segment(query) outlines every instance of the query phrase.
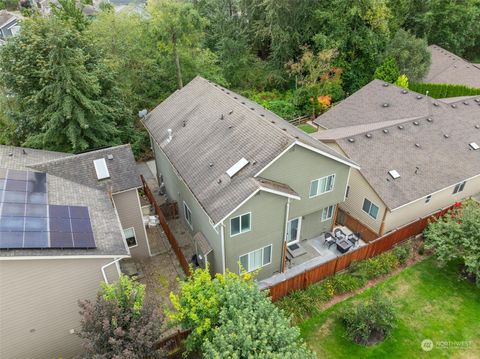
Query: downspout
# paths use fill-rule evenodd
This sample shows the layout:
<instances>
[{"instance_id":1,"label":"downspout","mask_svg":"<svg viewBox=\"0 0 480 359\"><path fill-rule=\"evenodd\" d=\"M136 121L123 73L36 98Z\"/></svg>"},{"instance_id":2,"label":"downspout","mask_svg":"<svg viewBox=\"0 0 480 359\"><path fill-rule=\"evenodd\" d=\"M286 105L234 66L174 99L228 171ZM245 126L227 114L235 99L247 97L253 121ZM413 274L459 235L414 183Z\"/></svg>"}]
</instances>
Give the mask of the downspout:
<instances>
[{"instance_id":1,"label":"downspout","mask_svg":"<svg viewBox=\"0 0 480 359\"><path fill-rule=\"evenodd\" d=\"M120 277L120 269L119 264L118 262L123 258L118 258L114 260L113 261L108 263L101 267L102 274L104 279L105 283L109 284L105 271L105 268L115 263L116 264L116 268L119 275Z\"/></svg>"},{"instance_id":2,"label":"downspout","mask_svg":"<svg viewBox=\"0 0 480 359\"><path fill-rule=\"evenodd\" d=\"M222 221L220 225L221 227L221 242L222 260L222 273L224 274L226 270L225 265L225 253L224 236L224 224Z\"/></svg>"},{"instance_id":3,"label":"downspout","mask_svg":"<svg viewBox=\"0 0 480 359\"><path fill-rule=\"evenodd\" d=\"M291 199L287 197L286 211L285 220L284 233L284 237L282 245L282 250L283 256L282 254L281 272L285 272L286 251L287 232L288 226L289 211L290 207L290 203Z\"/></svg>"}]
</instances>

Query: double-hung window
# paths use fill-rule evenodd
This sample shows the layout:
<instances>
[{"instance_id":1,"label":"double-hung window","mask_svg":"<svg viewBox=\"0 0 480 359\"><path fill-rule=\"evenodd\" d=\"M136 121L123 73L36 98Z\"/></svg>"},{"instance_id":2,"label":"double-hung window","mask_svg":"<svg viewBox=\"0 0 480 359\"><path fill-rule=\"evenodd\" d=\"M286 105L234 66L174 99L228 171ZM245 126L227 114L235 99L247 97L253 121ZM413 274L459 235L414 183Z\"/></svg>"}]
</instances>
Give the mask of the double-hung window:
<instances>
[{"instance_id":1,"label":"double-hung window","mask_svg":"<svg viewBox=\"0 0 480 359\"><path fill-rule=\"evenodd\" d=\"M246 270L244 271L250 272L267 265L271 263L272 255L272 245L267 246L240 256L241 269Z\"/></svg>"},{"instance_id":2,"label":"double-hung window","mask_svg":"<svg viewBox=\"0 0 480 359\"><path fill-rule=\"evenodd\" d=\"M333 215L334 207L332 204L331 206L323 208L322 213L322 217L321 222L326 221L331 219Z\"/></svg>"},{"instance_id":3,"label":"double-hung window","mask_svg":"<svg viewBox=\"0 0 480 359\"><path fill-rule=\"evenodd\" d=\"M135 232L133 227L126 229L123 230L125 239L127 243L128 247L134 247L138 245L137 241L136 240Z\"/></svg>"},{"instance_id":4,"label":"double-hung window","mask_svg":"<svg viewBox=\"0 0 480 359\"><path fill-rule=\"evenodd\" d=\"M363 205L362 210L368 214L374 219L377 219L379 210L379 207L372 203L372 202L365 198L364 201Z\"/></svg>"},{"instance_id":5,"label":"double-hung window","mask_svg":"<svg viewBox=\"0 0 480 359\"><path fill-rule=\"evenodd\" d=\"M192 216L191 210L185 202L183 202L184 208L184 215L185 219L191 228L193 227Z\"/></svg>"},{"instance_id":6,"label":"double-hung window","mask_svg":"<svg viewBox=\"0 0 480 359\"><path fill-rule=\"evenodd\" d=\"M335 178L335 174L334 174L327 176L311 181L310 186L309 197L311 198L332 191L334 187Z\"/></svg>"},{"instance_id":7,"label":"double-hung window","mask_svg":"<svg viewBox=\"0 0 480 359\"><path fill-rule=\"evenodd\" d=\"M235 217L230 220L230 235L233 236L250 231L251 229L251 213L248 213Z\"/></svg>"},{"instance_id":8,"label":"double-hung window","mask_svg":"<svg viewBox=\"0 0 480 359\"><path fill-rule=\"evenodd\" d=\"M464 182L459 183L454 187L453 194L456 194L463 191L466 183L466 181L462 181Z\"/></svg>"}]
</instances>

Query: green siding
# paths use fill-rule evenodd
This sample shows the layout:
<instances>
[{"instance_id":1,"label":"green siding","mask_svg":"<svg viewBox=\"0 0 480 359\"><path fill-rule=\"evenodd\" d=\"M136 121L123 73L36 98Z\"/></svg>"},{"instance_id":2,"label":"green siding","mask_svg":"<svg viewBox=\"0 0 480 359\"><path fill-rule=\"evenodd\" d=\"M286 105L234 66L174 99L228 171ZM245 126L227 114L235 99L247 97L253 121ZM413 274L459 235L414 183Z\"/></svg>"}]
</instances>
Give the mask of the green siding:
<instances>
[{"instance_id":1,"label":"green siding","mask_svg":"<svg viewBox=\"0 0 480 359\"><path fill-rule=\"evenodd\" d=\"M262 279L270 277L274 273L280 272L282 259L282 247L284 235L285 217L287 198L269 193L260 191L233 213L225 222L225 240L226 266L231 272L239 273L239 267L238 262L240 256L247 253L272 244L272 260L270 264L262 268L259 273L257 279ZM251 211L251 231L230 237L230 219Z\"/></svg>"},{"instance_id":2,"label":"green siding","mask_svg":"<svg viewBox=\"0 0 480 359\"><path fill-rule=\"evenodd\" d=\"M259 175L262 177L287 184L300 195L301 200L293 200L290 207L289 219L302 217L301 239L308 239L316 236L331 229L332 220L321 222L321 213L322 209L331 205L335 205L343 201L348 180L349 172L349 166L299 146L295 146ZM310 181L335 173L335 180L334 189L329 192L309 199Z\"/></svg>"},{"instance_id":3,"label":"green siding","mask_svg":"<svg viewBox=\"0 0 480 359\"><path fill-rule=\"evenodd\" d=\"M185 228L193 234L198 232L202 232L209 242L214 251L208 255L208 260L212 273L218 272L222 272L222 256L220 230L218 234L211 224L209 218L194 196L181 179L177 176L176 172L168 160L163 152L152 139L155 156L156 165L158 174L163 176L163 181L165 185L168 198L177 201L180 215L185 224ZM185 220L183 204L184 200L192 213L192 229Z\"/></svg>"}]
</instances>

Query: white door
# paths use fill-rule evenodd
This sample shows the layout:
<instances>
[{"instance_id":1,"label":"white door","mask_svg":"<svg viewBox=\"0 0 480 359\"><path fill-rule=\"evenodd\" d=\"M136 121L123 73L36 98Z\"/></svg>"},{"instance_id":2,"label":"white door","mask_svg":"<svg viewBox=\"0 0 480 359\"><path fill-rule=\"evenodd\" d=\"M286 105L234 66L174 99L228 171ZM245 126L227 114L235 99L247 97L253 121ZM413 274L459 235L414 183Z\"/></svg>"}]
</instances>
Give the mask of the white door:
<instances>
[{"instance_id":1,"label":"white door","mask_svg":"<svg viewBox=\"0 0 480 359\"><path fill-rule=\"evenodd\" d=\"M299 217L288 221L287 228L286 238L287 244L288 245L299 242L300 237L301 221L301 217Z\"/></svg>"}]
</instances>

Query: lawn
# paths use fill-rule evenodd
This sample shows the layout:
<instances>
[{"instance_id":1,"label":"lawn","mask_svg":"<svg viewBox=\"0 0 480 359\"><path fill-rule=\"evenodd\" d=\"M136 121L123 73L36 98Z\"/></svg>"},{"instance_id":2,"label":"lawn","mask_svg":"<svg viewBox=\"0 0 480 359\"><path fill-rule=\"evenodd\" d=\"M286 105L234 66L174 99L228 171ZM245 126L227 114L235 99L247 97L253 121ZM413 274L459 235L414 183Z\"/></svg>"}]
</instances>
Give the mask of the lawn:
<instances>
[{"instance_id":1,"label":"lawn","mask_svg":"<svg viewBox=\"0 0 480 359\"><path fill-rule=\"evenodd\" d=\"M310 125L305 123L298 126L301 130L309 134L312 133L317 132L317 129L314 127Z\"/></svg>"},{"instance_id":2,"label":"lawn","mask_svg":"<svg viewBox=\"0 0 480 359\"><path fill-rule=\"evenodd\" d=\"M396 327L391 334L384 342L371 347L365 347L355 344L344 337L343 325L338 318L339 311L353 302L371 295L372 289L337 304L300 324L302 335L311 349L315 350L319 358L451 358L480 358L480 290L474 284L464 280L460 280L455 268L451 266L443 269L436 268L434 260L430 258L404 270L399 274L376 286L386 295L392 299L397 315ZM421 344L424 339L431 339L435 345L431 351L422 351Z\"/></svg>"}]
</instances>

